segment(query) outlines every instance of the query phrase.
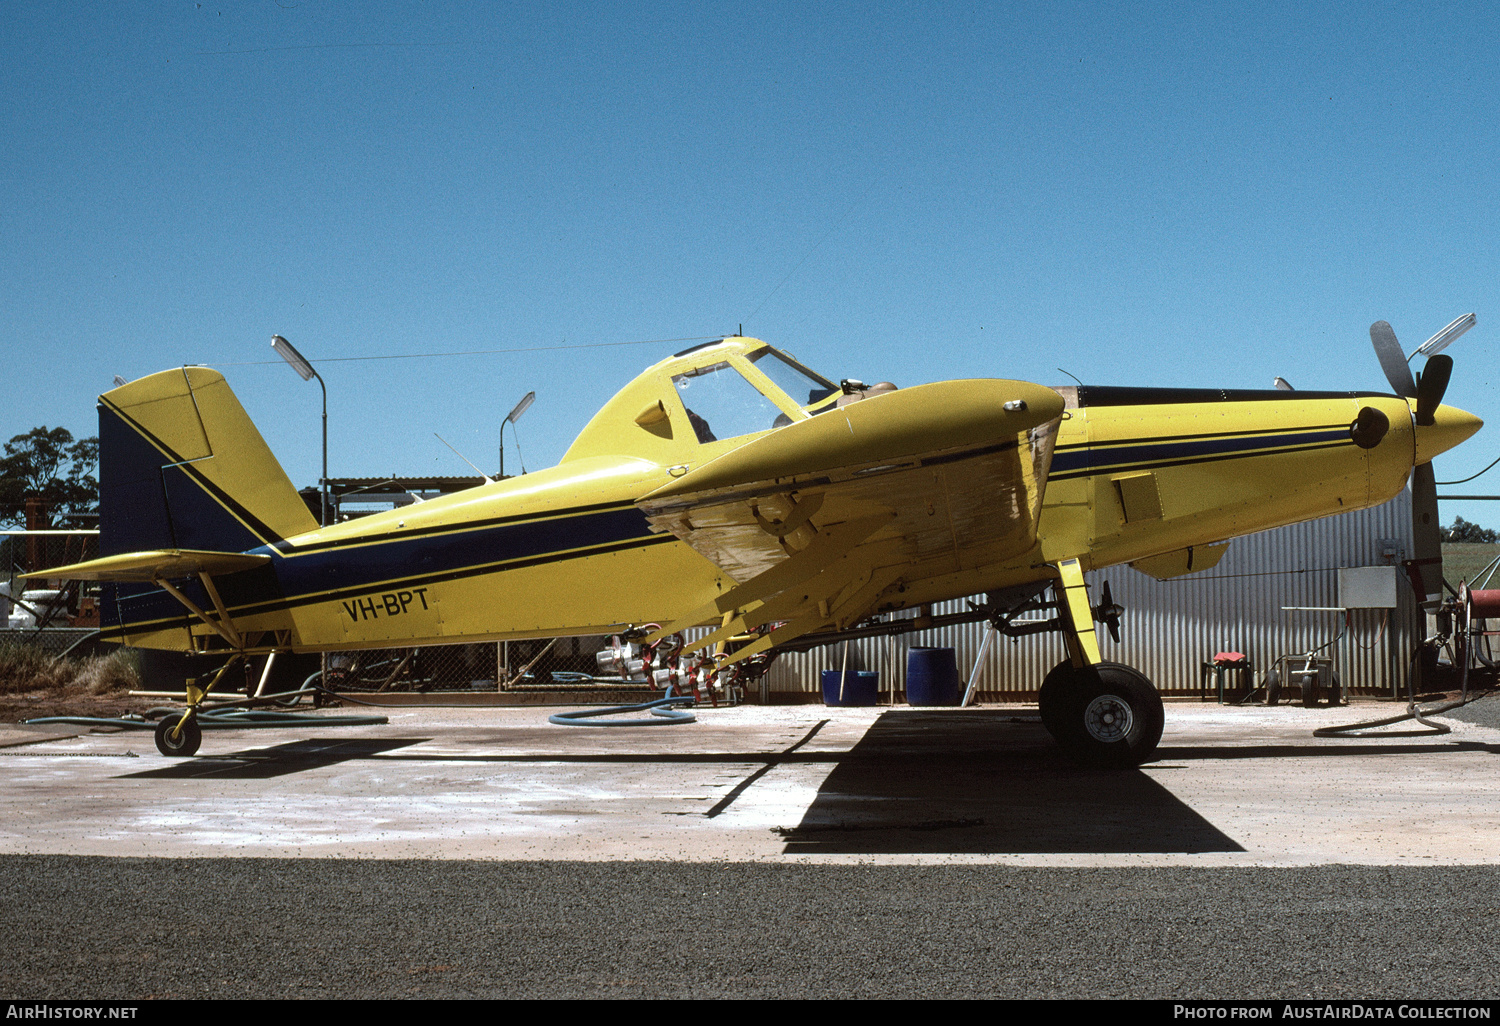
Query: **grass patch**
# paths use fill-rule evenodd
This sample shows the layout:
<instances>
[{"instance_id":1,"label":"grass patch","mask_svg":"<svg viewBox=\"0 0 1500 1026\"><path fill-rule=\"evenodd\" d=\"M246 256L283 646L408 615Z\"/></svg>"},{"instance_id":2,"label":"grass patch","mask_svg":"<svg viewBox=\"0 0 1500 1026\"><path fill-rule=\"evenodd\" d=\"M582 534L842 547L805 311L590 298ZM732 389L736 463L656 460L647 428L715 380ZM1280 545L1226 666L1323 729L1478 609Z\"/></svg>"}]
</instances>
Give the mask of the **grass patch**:
<instances>
[{"instance_id":1,"label":"grass patch","mask_svg":"<svg viewBox=\"0 0 1500 1026\"><path fill-rule=\"evenodd\" d=\"M138 657L130 650L118 649L106 655L81 657L57 657L49 655L32 646L9 643L0 645L0 694L15 695L43 691L63 696L104 695L138 688L140 680Z\"/></svg>"}]
</instances>

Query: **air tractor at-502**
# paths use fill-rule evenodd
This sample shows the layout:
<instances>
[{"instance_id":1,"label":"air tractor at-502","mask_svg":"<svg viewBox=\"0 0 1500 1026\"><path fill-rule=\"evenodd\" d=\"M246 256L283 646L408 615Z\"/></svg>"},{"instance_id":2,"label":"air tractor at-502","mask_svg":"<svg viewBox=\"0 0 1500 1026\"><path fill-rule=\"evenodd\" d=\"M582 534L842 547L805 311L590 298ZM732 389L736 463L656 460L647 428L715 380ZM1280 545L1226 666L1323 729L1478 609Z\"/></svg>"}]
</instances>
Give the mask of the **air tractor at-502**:
<instances>
[{"instance_id":1,"label":"air tractor at-502","mask_svg":"<svg viewBox=\"0 0 1500 1026\"><path fill-rule=\"evenodd\" d=\"M1441 403L1453 362L1436 351L1474 322L1469 314L1429 340L1419 380L1385 321L1370 332L1393 392L1042 386L1008 379L953 380L905 388L829 380L762 341L734 336L683 351L642 372L592 417L557 466L353 521L319 527L221 375L202 366L160 371L100 396L101 557L41 575L103 582L103 636L132 645L225 656L216 684L237 661L261 655L611 633L662 680L708 689L741 685L774 651L911 628L914 622L881 614L983 593L987 601L944 622L985 619L1010 632L1060 630L1069 656L1041 683L1041 718L1060 743L1085 762L1131 765L1149 756L1162 734L1162 701L1144 675L1101 658L1094 623L1118 631L1119 607L1090 601L1084 572L1126 563L1162 579L1211 568L1233 537L1389 501L1411 476L1421 539L1433 539L1437 523L1431 459L1479 430L1479 419ZM196 715L212 685L188 690L186 711L163 721L156 740L164 754L192 755L202 738ZM703 624L713 631L687 646L675 634Z\"/></svg>"}]
</instances>

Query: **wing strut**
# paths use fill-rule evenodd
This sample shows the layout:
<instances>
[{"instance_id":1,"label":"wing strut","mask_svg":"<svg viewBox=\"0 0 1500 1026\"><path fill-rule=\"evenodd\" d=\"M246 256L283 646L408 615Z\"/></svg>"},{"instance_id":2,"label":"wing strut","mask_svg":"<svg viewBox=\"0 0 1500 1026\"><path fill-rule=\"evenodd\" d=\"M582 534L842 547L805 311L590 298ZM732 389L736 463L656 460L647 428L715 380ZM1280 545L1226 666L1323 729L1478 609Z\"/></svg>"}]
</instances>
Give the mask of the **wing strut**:
<instances>
[{"instance_id":1,"label":"wing strut","mask_svg":"<svg viewBox=\"0 0 1500 1026\"><path fill-rule=\"evenodd\" d=\"M205 624L216 632L234 649L243 651L244 645L243 638L235 627L209 574L205 572L199 572L198 576L212 601L219 618L215 620L166 579L154 579L152 583L166 591Z\"/></svg>"}]
</instances>

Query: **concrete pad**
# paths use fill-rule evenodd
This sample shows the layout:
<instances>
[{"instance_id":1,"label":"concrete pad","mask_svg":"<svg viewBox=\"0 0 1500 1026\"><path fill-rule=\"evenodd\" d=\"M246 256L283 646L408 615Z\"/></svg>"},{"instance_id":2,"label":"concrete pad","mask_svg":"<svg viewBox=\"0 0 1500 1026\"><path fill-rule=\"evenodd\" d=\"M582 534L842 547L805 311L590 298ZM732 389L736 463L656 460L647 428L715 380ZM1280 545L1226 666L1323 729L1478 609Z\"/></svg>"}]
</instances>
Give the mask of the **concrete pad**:
<instances>
[{"instance_id":1,"label":"concrete pad","mask_svg":"<svg viewBox=\"0 0 1500 1026\"><path fill-rule=\"evenodd\" d=\"M1393 714L1399 707L1371 703L1333 710L1168 704L1165 736L1155 761L1133 771L1088 770L1067 763L1028 707L949 710L828 709L810 706L699 709L699 722L681 726L606 729L549 725L540 709L392 709L383 727L209 731L196 759L161 758L148 732L81 736L5 751L0 759L0 853L195 856L1005 864L1059 866L1474 865L1500 862L1500 728L1451 719L1452 734L1347 740L1313 738L1313 729Z\"/></svg>"},{"instance_id":2,"label":"concrete pad","mask_svg":"<svg viewBox=\"0 0 1500 1026\"><path fill-rule=\"evenodd\" d=\"M33 744L45 741L74 737L85 732L88 728L62 725L0 724L0 748Z\"/></svg>"}]
</instances>

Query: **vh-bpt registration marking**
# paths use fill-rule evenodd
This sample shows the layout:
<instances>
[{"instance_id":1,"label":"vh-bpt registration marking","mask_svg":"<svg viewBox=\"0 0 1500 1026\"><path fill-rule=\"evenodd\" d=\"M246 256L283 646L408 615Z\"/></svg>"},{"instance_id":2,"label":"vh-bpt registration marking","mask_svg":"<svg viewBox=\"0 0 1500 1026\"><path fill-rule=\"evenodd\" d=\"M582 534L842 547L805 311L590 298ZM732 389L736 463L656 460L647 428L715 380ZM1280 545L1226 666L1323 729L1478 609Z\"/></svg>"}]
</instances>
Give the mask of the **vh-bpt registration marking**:
<instances>
[{"instance_id":1,"label":"vh-bpt registration marking","mask_svg":"<svg viewBox=\"0 0 1500 1026\"><path fill-rule=\"evenodd\" d=\"M340 602L354 622L378 619L382 614L388 617L398 616L408 612L420 600L420 609L424 611L430 608L424 594L429 589L425 587Z\"/></svg>"}]
</instances>

